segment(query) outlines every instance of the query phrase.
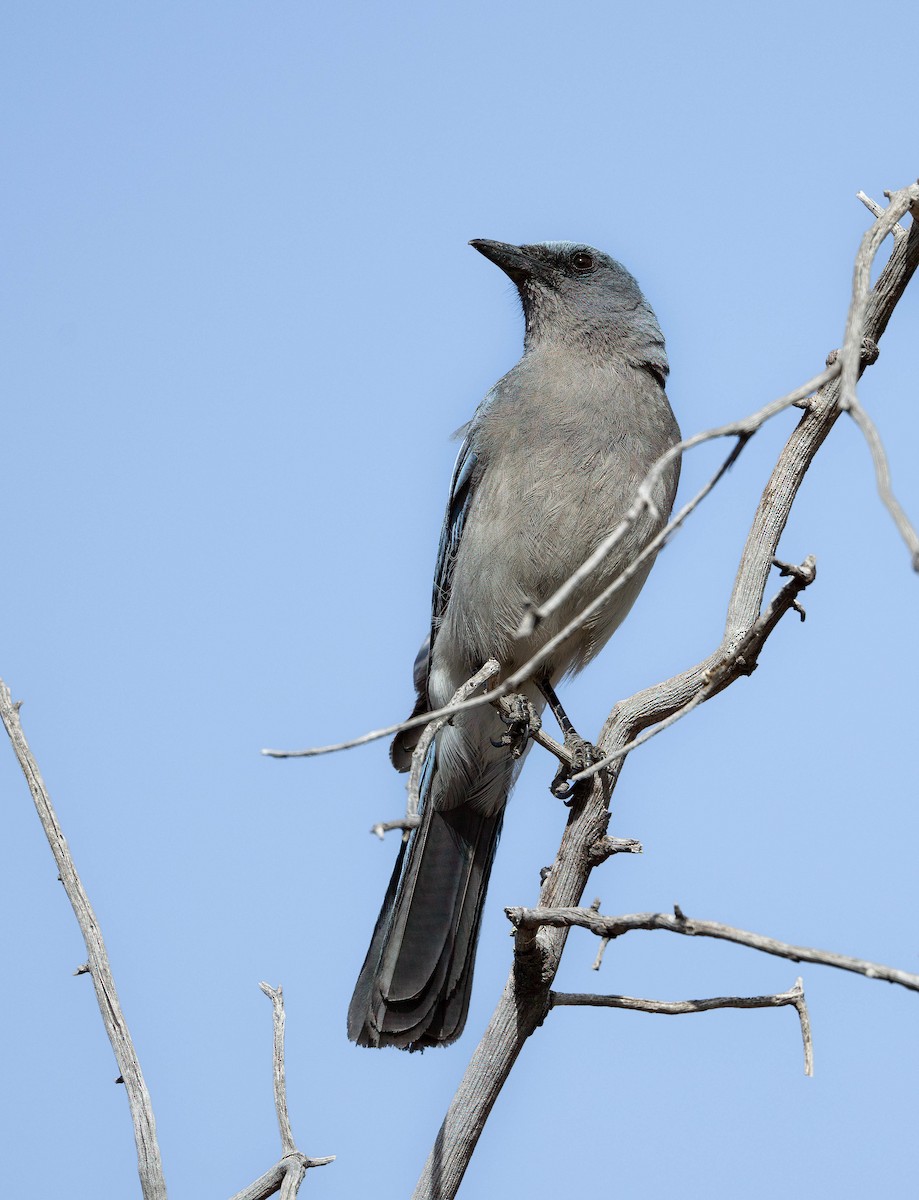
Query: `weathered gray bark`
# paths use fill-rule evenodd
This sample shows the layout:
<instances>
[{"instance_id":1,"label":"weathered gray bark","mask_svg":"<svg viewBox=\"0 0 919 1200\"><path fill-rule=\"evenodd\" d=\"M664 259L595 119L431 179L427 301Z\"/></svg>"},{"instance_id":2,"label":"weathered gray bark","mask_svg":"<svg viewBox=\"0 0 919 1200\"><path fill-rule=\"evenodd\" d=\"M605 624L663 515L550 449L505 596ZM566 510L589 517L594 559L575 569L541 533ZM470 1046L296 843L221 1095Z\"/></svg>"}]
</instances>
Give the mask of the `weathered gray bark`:
<instances>
[{"instance_id":1,"label":"weathered gray bark","mask_svg":"<svg viewBox=\"0 0 919 1200\"><path fill-rule=\"evenodd\" d=\"M753 669L760 649L780 616L794 606L796 595L807 582L793 577L772 605L774 619L767 623L761 616L765 588L781 536L804 475L839 416L854 402L854 382L863 368L865 343L878 342L919 261L919 183L890 195L890 204L866 235L856 261L852 303L837 377L817 391L787 442L764 489L743 550L729 603L724 638L712 655L691 668L618 704L605 724L598 744L606 756L622 752L641 731L712 695ZM550 992L568 932L564 928L542 928L519 940L515 963L493 1015L451 1103L413 1195L413 1200L450 1200L455 1196L488 1116L524 1044L549 1011ZM578 906L597 856L592 850L606 833L610 800L624 762L624 753L576 796L558 854L541 892L538 905L544 909ZM911 210L914 218L907 233L897 237L892 255L865 302L871 260L886 235Z\"/></svg>"}]
</instances>

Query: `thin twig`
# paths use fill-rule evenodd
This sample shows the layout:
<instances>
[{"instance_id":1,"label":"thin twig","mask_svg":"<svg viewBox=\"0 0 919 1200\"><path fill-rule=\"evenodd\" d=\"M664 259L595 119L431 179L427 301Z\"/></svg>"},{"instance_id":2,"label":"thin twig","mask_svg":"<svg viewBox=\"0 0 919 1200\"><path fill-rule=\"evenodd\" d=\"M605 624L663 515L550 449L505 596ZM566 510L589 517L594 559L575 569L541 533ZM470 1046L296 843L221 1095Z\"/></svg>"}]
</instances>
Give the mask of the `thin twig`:
<instances>
[{"instance_id":1,"label":"thin twig","mask_svg":"<svg viewBox=\"0 0 919 1200\"><path fill-rule=\"evenodd\" d=\"M484 696L455 703L451 702L441 708L413 717L394 725L384 727L343 742L298 750L262 749L261 754L268 757L281 758L313 757L355 748L380 739L443 720L444 722L456 714L491 703L500 695L506 694L510 689L493 689ZM486 671L484 678L488 678L495 673L491 664L497 665L497 660L490 658L463 688Z\"/></svg>"},{"instance_id":2,"label":"thin twig","mask_svg":"<svg viewBox=\"0 0 919 1200\"><path fill-rule=\"evenodd\" d=\"M805 1076L812 1077L814 1073L813 1054L813 1043L810 1019L803 988L803 979L798 977L795 987L798 993L794 1003L799 1019L802 1037L805 1063Z\"/></svg>"},{"instance_id":3,"label":"thin twig","mask_svg":"<svg viewBox=\"0 0 919 1200\"><path fill-rule=\"evenodd\" d=\"M889 204L863 236L854 264L852 290L843 343L839 356L841 366L838 404L842 410L849 409L856 399L856 384L862 369L862 344L864 335L871 266L884 239L893 232L900 218L919 202L919 183L889 194Z\"/></svg>"},{"instance_id":4,"label":"thin twig","mask_svg":"<svg viewBox=\"0 0 919 1200\"><path fill-rule=\"evenodd\" d=\"M603 958L607 947L610 943L610 939L606 937L601 937L596 955L591 967L592 971L599 971L602 964Z\"/></svg>"},{"instance_id":5,"label":"thin twig","mask_svg":"<svg viewBox=\"0 0 919 1200\"><path fill-rule=\"evenodd\" d=\"M305 1166L309 1169L328 1165L336 1160L336 1155L322 1156L314 1158L308 1156L304 1156Z\"/></svg>"},{"instance_id":6,"label":"thin twig","mask_svg":"<svg viewBox=\"0 0 919 1200\"><path fill-rule=\"evenodd\" d=\"M578 783L600 773L617 761L624 758L635 749L643 745L686 716L714 695L716 689L710 677L703 685L686 703L663 719L634 738L630 742L598 760L580 772L569 777L568 784L572 788Z\"/></svg>"},{"instance_id":7,"label":"thin twig","mask_svg":"<svg viewBox=\"0 0 919 1200\"><path fill-rule=\"evenodd\" d=\"M98 1004L126 1092L133 1124L142 1194L146 1200L165 1200L167 1193L152 1107L137 1055L118 997L99 923L79 876L37 764L29 748L19 720L18 705L13 703L9 689L0 678L0 715L27 781L40 820L58 868L60 878L81 930L88 954L87 968L79 972L91 974Z\"/></svg>"},{"instance_id":8,"label":"thin twig","mask_svg":"<svg viewBox=\"0 0 919 1200\"><path fill-rule=\"evenodd\" d=\"M273 1008L273 1067L275 1106L278 1119L283 1155L295 1152L296 1146L289 1119L286 1088L284 1034L285 1036L285 1013L282 988L273 989L264 981L259 984L261 991L271 1000Z\"/></svg>"},{"instance_id":9,"label":"thin twig","mask_svg":"<svg viewBox=\"0 0 919 1200\"><path fill-rule=\"evenodd\" d=\"M285 750L273 748L264 748L259 752L264 756L280 759L289 758L314 757L351 749L376 741L419 726L434 718L452 715L452 711L460 711L464 708L475 706L469 705L453 710L445 708L425 714L421 717L394 724L370 731L360 736L337 743L297 750Z\"/></svg>"},{"instance_id":10,"label":"thin twig","mask_svg":"<svg viewBox=\"0 0 919 1200\"><path fill-rule=\"evenodd\" d=\"M558 928L580 927L588 930L607 942L634 930L666 931L687 936L707 937L727 941L795 962L805 962L847 971L894 984L919 992L919 975L881 964L825 950L782 942L770 937L711 921L688 918L683 914L642 913L613 916L600 915L590 908L579 907L561 908L526 908L516 907L504 910L516 930L532 930L546 926Z\"/></svg>"},{"instance_id":11,"label":"thin twig","mask_svg":"<svg viewBox=\"0 0 919 1200\"><path fill-rule=\"evenodd\" d=\"M589 850L590 861L595 865L599 865L612 856L619 853L640 854L644 852L640 840L604 836L592 845Z\"/></svg>"},{"instance_id":12,"label":"thin twig","mask_svg":"<svg viewBox=\"0 0 919 1200\"><path fill-rule=\"evenodd\" d=\"M421 822L421 815L407 816L384 822L378 822L371 827L370 832L383 841L386 833L396 830L400 830L406 833L420 826Z\"/></svg>"},{"instance_id":13,"label":"thin twig","mask_svg":"<svg viewBox=\"0 0 919 1200\"><path fill-rule=\"evenodd\" d=\"M273 1052L272 1056L275 1105L282 1147L282 1158L272 1168L247 1187L233 1196L231 1200L264 1200L278 1193L282 1200L292 1200L296 1195L308 1169L329 1164L335 1160L335 1155L312 1159L297 1150L290 1123L287 1099L284 1038L286 1021L282 987L274 989L265 982L260 982L259 988L273 1003Z\"/></svg>"},{"instance_id":14,"label":"thin twig","mask_svg":"<svg viewBox=\"0 0 919 1200\"><path fill-rule=\"evenodd\" d=\"M795 1008L799 1019L804 1047L805 1071L806 1076L813 1076L813 1056L811 1030L803 989L803 981L799 978L793 987L784 993L758 996L727 996L679 1001L666 1001L615 995L549 992L550 1008L566 1006L588 1006L614 1008L660 1015L686 1015L726 1008L743 1009L758 1009L790 1006Z\"/></svg>"},{"instance_id":15,"label":"thin twig","mask_svg":"<svg viewBox=\"0 0 919 1200\"><path fill-rule=\"evenodd\" d=\"M802 613L798 600L799 594L816 578L816 566L814 556L808 556L800 566L792 567L775 561L784 574L793 576L770 603L746 636L734 646L724 649L720 659L707 667L698 690L679 708L626 744L607 755L581 772L571 776L569 782L572 786L606 769L612 764L680 720L731 683L737 676L750 674L755 667L759 653L772 630L783 615L792 610Z\"/></svg>"},{"instance_id":16,"label":"thin twig","mask_svg":"<svg viewBox=\"0 0 919 1200\"><path fill-rule=\"evenodd\" d=\"M757 1008L785 1006L794 1003L790 992L758 996L731 996L711 997L678 1001L668 1001L611 994L569 993L550 991L550 1006L554 1008L587 1006L616 1008L659 1015L686 1015L726 1008Z\"/></svg>"},{"instance_id":17,"label":"thin twig","mask_svg":"<svg viewBox=\"0 0 919 1200\"><path fill-rule=\"evenodd\" d=\"M857 399L850 399L849 414L860 429L870 450L875 471L878 492L911 554L913 570L919 571L919 536L893 492L887 455L878 431L872 419Z\"/></svg>"},{"instance_id":18,"label":"thin twig","mask_svg":"<svg viewBox=\"0 0 919 1200\"><path fill-rule=\"evenodd\" d=\"M856 198L862 202L875 218L880 218L885 213L885 208L861 190L856 193ZM891 231L894 237L897 241L907 236L907 231L901 224L895 224Z\"/></svg>"}]
</instances>

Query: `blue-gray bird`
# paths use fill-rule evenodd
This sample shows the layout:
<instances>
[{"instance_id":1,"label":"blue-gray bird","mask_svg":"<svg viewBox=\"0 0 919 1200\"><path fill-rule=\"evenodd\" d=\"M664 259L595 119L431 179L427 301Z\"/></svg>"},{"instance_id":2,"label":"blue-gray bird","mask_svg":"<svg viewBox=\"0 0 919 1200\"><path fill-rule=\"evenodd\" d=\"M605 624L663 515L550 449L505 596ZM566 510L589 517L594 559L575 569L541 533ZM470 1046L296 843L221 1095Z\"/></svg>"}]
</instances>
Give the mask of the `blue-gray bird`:
<instances>
[{"instance_id":1,"label":"blue-gray bird","mask_svg":"<svg viewBox=\"0 0 919 1200\"><path fill-rule=\"evenodd\" d=\"M470 244L504 271L517 286L525 318L524 354L518 364L493 387L467 426L454 472L435 573L431 630L415 662L416 714L443 706L489 657L497 657L506 675L516 670L628 564L668 520L677 486L680 461L673 461L659 480L642 515L581 591L524 639L515 637L527 605L547 600L625 514L653 463L681 436L664 391L669 368L659 323L631 274L621 264L588 245L558 242L519 246L478 239ZM497 711L487 705L460 715L439 733L426 763L421 790L421 824L403 843L349 1009L348 1035L361 1045L415 1049L450 1043L461 1034L467 1014L481 914L508 796L522 762L526 736L510 737ZM584 627L562 644L522 692L538 715L548 699L556 709L554 686L566 674L577 672L595 656L626 616L650 570L651 558ZM420 730L397 736L390 755L398 770L407 770Z\"/></svg>"}]
</instances>

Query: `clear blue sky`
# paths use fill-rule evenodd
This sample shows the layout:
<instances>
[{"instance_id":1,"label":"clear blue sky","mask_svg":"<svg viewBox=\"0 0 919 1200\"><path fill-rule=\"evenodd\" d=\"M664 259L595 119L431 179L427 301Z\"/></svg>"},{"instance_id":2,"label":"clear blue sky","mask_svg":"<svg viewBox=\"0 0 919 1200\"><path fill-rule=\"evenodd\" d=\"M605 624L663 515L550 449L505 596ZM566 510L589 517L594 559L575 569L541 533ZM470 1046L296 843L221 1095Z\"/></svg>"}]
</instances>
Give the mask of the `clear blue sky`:
<instances>
[{"instance_id":1,"label":"clear blue sky","mask_svg":"<svg viewBox=\"0 0 919 1200\"><path fill-rule=\"evenodd\" d=\"M7 5L0 34L3 123L3 616L0 659L100 920L154 1102L172 1196L229 1196L278 1157L270 1068L270 1008L258 980L285 985L292 1123L303 1150L339 1159L306 1182L311 1197L406 1197L506 975L511 950L503 906L532 902L566 816L547 790L553 766L534 751L512 803L491 887L467 1032L454 1048L421 1056L357 1050L344 1038L345 1011L396 850L365 831L401 811L403 781L390 770L384 744L319 761L268 762L258 748L329 742L405 715L454 449L448 437L520 351L521 321L509 282L465 244L469 238L587 240L623 260L642 282L669 340L672 403L687 434L750 410L814 374L841 339L854 251L869 218L854 193L906 185L919 173L910 123L919 17L906 6L884 27L857 4L490 4L112 3ZM818 556L806 623L784 622L755 673L631 758L616 796L612 832L644 841L644 856L607 863L590 885L608 913L668 908L917 970L916 577L875 492L867 452L850 423L841 422L807 480L780 549L787 559ZM916 995L808 966L817 1076L806 1081L791 1012L715 1013L670 1021L631 1013L557 1011L526 1049L481 1141L463 1196L773 1197L779 1190L844 1198L907 1190L915 1176ZM5 985L0 993L7 1193L35 1193L37 1173L63 1180L70 1199L138 1194L128 1111L87 979L70 978L85 954L11 751L0 747ZM718 642L737 555L767 469L795 418L788 414L760 437L689 529L663 554L633 615L588 674L564 691L577 724L589 736L616 699L698 660ZM571 937L559 986L667 998L785 990L799 968L734 947L636 933L613 949L599 978L589 971L596 947L585 933ZM897 311L861 394L883 432L903 503L919 516L915 372L919 287ZM704 451L685 465L686 490L715 460Z\"/></svg>"}]
</instances>

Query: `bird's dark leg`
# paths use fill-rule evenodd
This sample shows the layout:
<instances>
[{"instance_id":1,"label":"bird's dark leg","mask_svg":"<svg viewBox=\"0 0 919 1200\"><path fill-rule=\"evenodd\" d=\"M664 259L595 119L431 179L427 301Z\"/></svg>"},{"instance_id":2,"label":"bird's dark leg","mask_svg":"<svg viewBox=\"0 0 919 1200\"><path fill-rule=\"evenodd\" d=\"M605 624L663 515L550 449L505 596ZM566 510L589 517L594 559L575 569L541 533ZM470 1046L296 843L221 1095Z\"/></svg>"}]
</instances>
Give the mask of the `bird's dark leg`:
<instances>
[{"instance_id":1,"label":"bird's dark leg","mask_svg":"<svg viewBox=\"0 0 919 1200\"><path fill-rule=\"evenodd\" d=\"M567 798L571 791L569 783L570 777L584 770L602 757L594 745L578 734L563 707L548 678L544 677L534 681L549 705L558 723L563 736L564 744L571 756L571 764L562 763L551 785L551 792L559 798Z\"/></svg>"},{"instance_id":2,"label":"bird's dark leg","mask_svg":"<svg viewBox=\"0 0 919 1200\"><path fill-rule=\"evenodd\" d=\"M494 746L510 746L513 759L519 758L523 753L531 733L538 732L541 727L541 717L527 697L519 693L512 693L499 700L498 715L507 728L498 741L491 739Z\"/></svg>"}]
</instances>

